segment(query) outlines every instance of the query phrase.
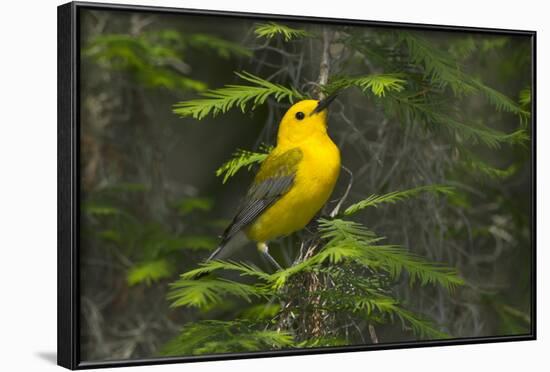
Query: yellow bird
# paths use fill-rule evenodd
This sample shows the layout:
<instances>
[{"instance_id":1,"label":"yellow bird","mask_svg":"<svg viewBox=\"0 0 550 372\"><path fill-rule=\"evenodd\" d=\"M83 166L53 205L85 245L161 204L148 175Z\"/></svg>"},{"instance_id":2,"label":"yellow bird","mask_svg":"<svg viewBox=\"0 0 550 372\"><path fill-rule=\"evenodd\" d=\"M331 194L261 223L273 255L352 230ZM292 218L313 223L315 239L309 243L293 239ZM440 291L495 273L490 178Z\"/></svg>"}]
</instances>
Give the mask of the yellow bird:
<instances>
[{"instance_id":1,"label":"yellow bird","mask_svg":"<svg viewBox=\"0 0 550 372\"><path fill-rule=\"evenodd\" d=\"M336 96L330 96L322 100L303 100L290 107L283 117L279 126L276 146L262 164L231 223L224 232L219 246L207 260L215 259L239 232L243 231L249 239L256 242L258 248L270 262L280 269L280 265L269 255L267 242L278 237L284 236L304 228L327 202L334 188L340 172L340 152L327 133L327 108Z\"/></svg>"}]
</instances>

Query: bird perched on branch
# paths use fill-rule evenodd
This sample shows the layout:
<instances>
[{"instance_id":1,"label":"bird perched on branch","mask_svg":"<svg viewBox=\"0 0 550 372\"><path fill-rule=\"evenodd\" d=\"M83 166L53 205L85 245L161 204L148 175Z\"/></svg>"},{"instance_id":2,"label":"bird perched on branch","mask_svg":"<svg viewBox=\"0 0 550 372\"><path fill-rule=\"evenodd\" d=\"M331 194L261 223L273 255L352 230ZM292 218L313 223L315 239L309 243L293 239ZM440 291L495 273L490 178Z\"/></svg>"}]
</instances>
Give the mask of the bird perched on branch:
<instances>
[{"instance_id":1,"label":"bird perched on branch","mask_svg":"<svg viewBox=\"0 0 550 372\"><path fill-rule=\"evenodd\" d=\"M327 108L336 96L330 96L322 100L303 100L290 107L281 120L278 131L277 144L262 164L230 224L223 233L219 247L212 253L208 260L219 258L239 232L243 231L250 240L255 241L260 252L277 268L281 268L269 253L267 242L276 238L303 229L327 202L337 181L340 170L340 155L339 150L327 133Z\"/></svg>"}]
</instances>

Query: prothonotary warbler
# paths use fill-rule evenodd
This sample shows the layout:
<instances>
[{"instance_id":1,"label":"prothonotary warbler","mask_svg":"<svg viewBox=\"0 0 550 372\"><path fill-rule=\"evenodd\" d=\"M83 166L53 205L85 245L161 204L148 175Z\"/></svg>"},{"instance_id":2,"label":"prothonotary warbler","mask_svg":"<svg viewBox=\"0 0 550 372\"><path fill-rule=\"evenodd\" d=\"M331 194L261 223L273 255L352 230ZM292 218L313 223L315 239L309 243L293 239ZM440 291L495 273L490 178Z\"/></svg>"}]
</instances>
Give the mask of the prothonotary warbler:
<instances>
[{"instance_id":1,"label":"prothonotary warbler","mask_svg":"<svg viewBox=\"0 0 550 372\"><path fill-rule=\"evenodd\" d=\"M330 197L340 173L340 152L327 133L327 108L336 96L330 96L322 100L302 100L290 107L283 117L279 126L276 146L264 161L261 166L230 224L223 233L219 246L207 260L216 259L240 231L244 232L250 240L255 241L259 250L274 265L280 269L280 265L269 255L267 242L278 237L284 236L304 228L322 208Z\"/></svg>"}]
</instances>

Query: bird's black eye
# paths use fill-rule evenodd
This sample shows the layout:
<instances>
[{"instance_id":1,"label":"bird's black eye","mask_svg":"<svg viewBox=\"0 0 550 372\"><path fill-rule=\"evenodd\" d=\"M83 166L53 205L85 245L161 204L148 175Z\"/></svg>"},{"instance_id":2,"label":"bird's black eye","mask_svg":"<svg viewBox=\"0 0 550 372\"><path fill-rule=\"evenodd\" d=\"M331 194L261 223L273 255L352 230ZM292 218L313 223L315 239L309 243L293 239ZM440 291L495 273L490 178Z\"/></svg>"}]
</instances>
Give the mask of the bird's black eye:
<instances>
[{"instance_id":1,"label":"bird's black eye","mask_svg":"<svg viewBox=\"0 0 550 372\"><path fill-rule=\"evenodd\" d=\"M303 120L305 118L305 114L302 112L297 112L295 115L296 119L301 120Z\"/></svg>"}]
</instances>

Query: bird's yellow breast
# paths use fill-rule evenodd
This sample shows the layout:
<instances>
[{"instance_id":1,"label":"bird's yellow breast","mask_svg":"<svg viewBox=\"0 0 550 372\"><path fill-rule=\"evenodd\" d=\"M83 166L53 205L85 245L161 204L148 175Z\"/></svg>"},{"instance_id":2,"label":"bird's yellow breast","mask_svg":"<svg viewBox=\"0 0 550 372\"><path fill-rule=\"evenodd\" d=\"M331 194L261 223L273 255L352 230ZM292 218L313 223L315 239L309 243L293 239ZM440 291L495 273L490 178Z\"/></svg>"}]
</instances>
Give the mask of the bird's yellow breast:
<instances>
[{"instance_id":1,"label":"bird's yellow breast","mask_svg":"<svg viewBox=\"0 0 550 372\"><path fill-rule=\"evenodd\" d=\"M280 236L284 236L301 229L305 227L326 203L332 193L340 172L340 154L338 148L327 135L312 137L295 147L299 147L303 154L303 157L297 168L294 183L290 190L270 207L247 229L246 233L250 239L259 242L265 242ZM285 151L289 149L279 145L272 151Z\"/></svg>"}]
</instances>

